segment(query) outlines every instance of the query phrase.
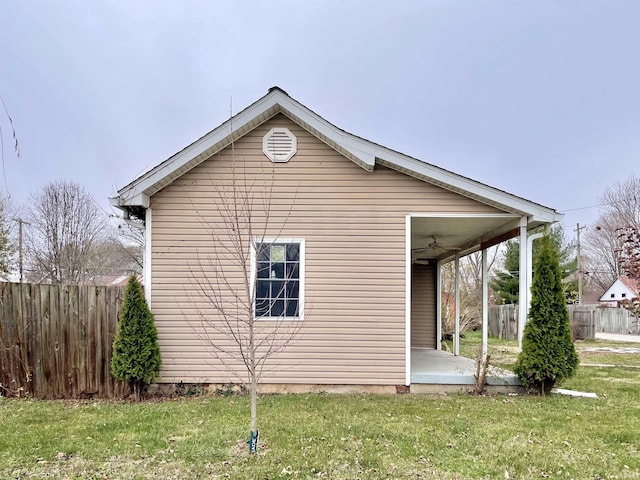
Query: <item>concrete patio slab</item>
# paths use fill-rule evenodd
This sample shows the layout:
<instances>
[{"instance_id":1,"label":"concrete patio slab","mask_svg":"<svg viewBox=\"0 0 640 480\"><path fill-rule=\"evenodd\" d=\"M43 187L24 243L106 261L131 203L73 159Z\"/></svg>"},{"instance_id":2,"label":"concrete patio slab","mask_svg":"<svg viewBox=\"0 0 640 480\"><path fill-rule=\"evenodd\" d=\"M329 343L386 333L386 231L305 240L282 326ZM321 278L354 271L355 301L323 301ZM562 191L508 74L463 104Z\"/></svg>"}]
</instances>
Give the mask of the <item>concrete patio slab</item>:
<instances>
[{"instance_id":1,"label":"concrete patio slab","mask_svg":"<svg viewBox=\"0 0 640 480\"><path fill-rule=\"evenodd\" d=\"M420 384L459 385L474 385L476 368L475 360L440 350L421 348L411 348L411 384ZM490 366L486 381L489 386L517 386L521 385L516 375L509 371Z\"/></svg>"}]
</instances>

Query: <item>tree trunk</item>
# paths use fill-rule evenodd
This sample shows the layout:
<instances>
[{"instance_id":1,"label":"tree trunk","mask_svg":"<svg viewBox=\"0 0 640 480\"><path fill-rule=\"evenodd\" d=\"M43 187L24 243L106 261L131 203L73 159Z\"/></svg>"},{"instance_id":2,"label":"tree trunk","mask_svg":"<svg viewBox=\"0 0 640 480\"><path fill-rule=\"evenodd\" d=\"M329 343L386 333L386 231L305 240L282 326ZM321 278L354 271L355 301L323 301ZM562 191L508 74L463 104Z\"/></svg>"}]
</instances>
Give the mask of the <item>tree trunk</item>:
<instances>
[{"instance_id":1,"label":"tree trunk","mask_svg":"<svg viewBox=\"0 0 640 480\"><path fill-rule=\"evenodd\" d=\"M250 441L255 441L254 445L250 444L250 453L257 454L258 444L257 445L259 436L257 426L257 407L258 385L255 375L252 375L250 386L250 401L251 417L250 424L251 434Z\"/></svg>"},{"instance_id":2,"label":"tree trunk","mask_svg":"<svg viewBox=\"0 0 640 480\"><path fill-rule=\"evenodd\" d=\"M257 427L257 407L258 381L256 367L256 355L253 332L253 323L250 326L250 345L249 374L250 406L251 413L250 424L251 433L249 443L249 452L256 455L258 448L259 433Z\"/></svg>"}]
</instances>

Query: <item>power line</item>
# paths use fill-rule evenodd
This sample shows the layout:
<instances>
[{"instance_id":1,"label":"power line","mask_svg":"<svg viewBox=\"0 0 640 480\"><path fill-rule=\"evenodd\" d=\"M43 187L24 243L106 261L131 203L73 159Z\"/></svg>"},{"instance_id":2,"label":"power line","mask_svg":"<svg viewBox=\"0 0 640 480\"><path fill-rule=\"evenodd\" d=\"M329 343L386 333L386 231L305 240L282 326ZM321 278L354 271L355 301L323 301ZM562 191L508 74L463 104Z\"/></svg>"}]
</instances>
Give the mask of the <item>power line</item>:
<instances>
[{"instance_id":1,"label":"power line","mask_svg":"<svg viewBox=\"0 0 640 480\"><path fill-rule=\"evenodd\" d=\"M563 213L582 210L593 208L603 207L608 206L612 206L623 203L623 204L628 202L625 200L618 200L620 201L616 201L605 203L601 203L593 205L580 207L569 209L560 210L561 213Z\"/></svg>"}]
</instances>

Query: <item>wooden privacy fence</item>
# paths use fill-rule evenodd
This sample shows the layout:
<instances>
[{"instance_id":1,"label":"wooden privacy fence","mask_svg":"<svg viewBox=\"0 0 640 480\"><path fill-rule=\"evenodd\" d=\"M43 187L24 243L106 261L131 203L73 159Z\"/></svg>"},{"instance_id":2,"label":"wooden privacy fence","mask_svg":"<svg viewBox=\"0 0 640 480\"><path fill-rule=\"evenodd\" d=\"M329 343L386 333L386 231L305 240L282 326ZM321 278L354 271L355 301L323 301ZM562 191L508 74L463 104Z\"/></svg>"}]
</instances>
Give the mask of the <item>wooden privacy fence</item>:
<instances>
[{"instance_id":1,"label":"wooden privacy fence","mask_svg":"<svg viewBox=\"0 0 640 480\"><path fill-rule=\"evenodd\" d=\"M488 335L497 338L502 338L512 340L518 338L518 325L516 317L516 305L512 304L505 305L489 306L488 323Z\"/></svg>"},{"instance_id":2,"label":"wooden privacy fence","mask_svg":"<svg viewBox=\"0 0 640 480\"><path fill-rule=\"evenodd\" d=\"M583 306L569 306L569 310L573 323L587 324L588 313L591 317L589 328L594 332L601 332L625 334L640 334L640 327L638 319L625 308L598 307L597 305L587 305ZM577 317L576 314L582 318Z\"/></svg>"},{"instance_id":3,"label":"wooden privacy fence","mask_svg":"<svg viewBox=\"0 0 640 480\"><path fill-rule=\"evenodd\" d=\"M640 321L624 308L602 308L597 305L567 305L570 318L572 332L574 339L587 339L594 338L596 332L602 332L628 334L640 334ZM517 311L517 305L504 305L490 306L488 319L489 335L496 338L516 339L518 330Z\"/></svg>"},{"instance_id":4,"label":"wooden privacy fence","mask_svg":"<svg viewBox=\"0 0 640 480\"><path fill-rule=\"evenodd\" d=\"M123 395L126 386L112 378L110 367L113 341L116 331L119 311L125 290L121 287L53 285L0 283L0 395L20 395L29 394L38 398L56 398L111 397Z\"/></svg>"}]
</instances>

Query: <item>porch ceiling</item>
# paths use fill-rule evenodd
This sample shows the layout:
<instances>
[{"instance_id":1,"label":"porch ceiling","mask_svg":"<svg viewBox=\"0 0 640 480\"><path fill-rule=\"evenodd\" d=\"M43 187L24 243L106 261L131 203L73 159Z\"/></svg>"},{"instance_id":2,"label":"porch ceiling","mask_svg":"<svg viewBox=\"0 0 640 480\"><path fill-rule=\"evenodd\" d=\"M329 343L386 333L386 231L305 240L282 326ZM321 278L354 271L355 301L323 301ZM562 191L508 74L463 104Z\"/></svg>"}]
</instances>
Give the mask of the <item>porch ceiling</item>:
<instances>
[{"instance_id":1,"label":"porch ceiling","mask_svg":"<svg viewBox=\"0 0 640 480\"><path fill-rule=\"evenodd\" d=\"M446 259L453 256L457 253L464 255L480 249L482 244L497 240L513 231L519 226L520 216L505 214L482 216L464 216L460 215L440 216L411 216L411 246L413 259Z\"/></svg>"}]
</instances>

